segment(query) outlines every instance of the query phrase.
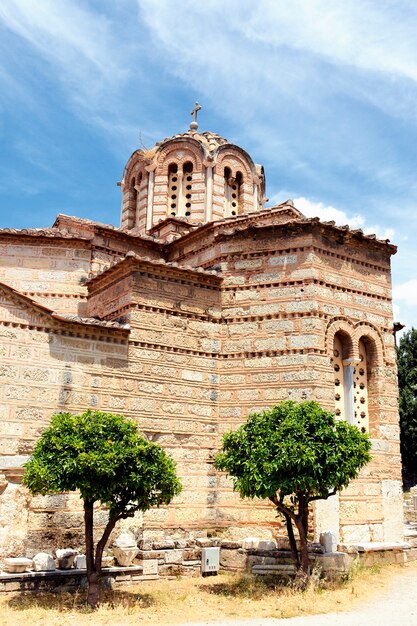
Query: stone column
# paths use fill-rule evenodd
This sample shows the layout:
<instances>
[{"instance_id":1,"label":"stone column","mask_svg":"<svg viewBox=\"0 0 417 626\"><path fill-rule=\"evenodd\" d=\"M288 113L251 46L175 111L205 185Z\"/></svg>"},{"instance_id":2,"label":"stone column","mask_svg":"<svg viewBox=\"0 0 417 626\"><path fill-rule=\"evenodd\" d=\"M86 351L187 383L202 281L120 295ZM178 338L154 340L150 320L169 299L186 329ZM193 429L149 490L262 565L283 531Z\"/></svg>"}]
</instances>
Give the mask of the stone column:
<instances>
[{"instance_id":1,"label":"stone column","mask_svg":"<svg viewBox=\"0 0 417 626\"><path fill-rule=\"evenodd\" d=\"M257 211L258 209L258 187L256 183L254 183L253 188L253 211Z\"/></svg>"},{"instance_id":2,"label":"stone column","mask_svg":"<svg viewBox=\"0 0 417 626\"><path fill-rule=\"evenodd\" d=\"M178 192L177 196L178 200L177 217L181 217L184 216L185 212L185 195L183 191L183 180L184 176L183 172L178 171L177 174L177 182Z\"/></svg>"},{"instance_id":3,"label":"stone column","mask_svg":"<svg viewBox=\"0 0 417 626\"><path fill-rule=\"evenodd\" d=\"M149 231L152 226L153 218L153 207L154 185L154 170L150 171L149 170L148 187L148 196L146 216L146 231Z\"/></svg>"},{"instance_id":4,"label":"stone column","mask_svg":"<svg viewBox=\"0 0 417 626\"><path fill-rule=\"evenodd\" d=\"M345 419L349 424L355 424L354 407L354 376L355 368L357 365L357 361L350 359L344 359L343 362L344 379Z\"/></svg>"},{"instance_id":5,"label":"stone column","mask_svg":"<svg viewBox=\"0 0 417 626\"><path fill-rule=\"evenodd\" d=\"M206 183L205 206L205 222L210 222L212 218L212 211L213 189L213 164L206 164Z\"/></svg>"}]
</instances>

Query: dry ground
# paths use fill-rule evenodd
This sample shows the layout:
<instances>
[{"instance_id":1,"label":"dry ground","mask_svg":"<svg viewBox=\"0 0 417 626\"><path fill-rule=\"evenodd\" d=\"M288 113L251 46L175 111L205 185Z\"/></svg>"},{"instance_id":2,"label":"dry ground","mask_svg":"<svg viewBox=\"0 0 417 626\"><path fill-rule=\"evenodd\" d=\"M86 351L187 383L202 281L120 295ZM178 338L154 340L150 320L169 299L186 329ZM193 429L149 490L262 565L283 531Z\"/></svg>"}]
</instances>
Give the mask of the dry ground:
<instances>
[{"instance_id":1,"label":"dry ground","mask_svg":"<svg viewBox=\"0 0 417 626\"><path fill-rule=\"evenodd\" d=\"M381 591L394 575L401 574L404 570L417 572L417 562L404 566L390 566L376 570L357 571L350 581L325 588L321 586L302 592L291 586L280 586L272 581L265 581L242 575L222 574L217 577L151 581L109 592L103 592L101 607L93 614L85 607L85 596L82 592L75 594L6 594L0 597L0 626L11 625L15 626L58 625L88 626L92 625L133 626L139 623L145 626L154 625L163 626L203 620L285 617L350 610L360 602Z\"/></svg>"}]
</instances>

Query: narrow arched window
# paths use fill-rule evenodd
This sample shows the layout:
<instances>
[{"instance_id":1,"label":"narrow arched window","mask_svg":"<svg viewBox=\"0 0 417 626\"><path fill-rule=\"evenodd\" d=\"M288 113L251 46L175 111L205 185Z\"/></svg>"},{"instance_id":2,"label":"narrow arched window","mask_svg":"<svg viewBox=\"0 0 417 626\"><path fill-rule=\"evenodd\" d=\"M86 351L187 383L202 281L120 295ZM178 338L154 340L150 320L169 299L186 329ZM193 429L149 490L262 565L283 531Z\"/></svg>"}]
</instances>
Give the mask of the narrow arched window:
<instances>
[{"instance_id":1,"label":"narrow arched window","mask_svg":"<svg viewBox=\"0 0 417 626\"><path fill-rule=\"evenodd\" d=\"M136 185L136 179L134 176L131 180L129 188L129 200L127 222L127 228L130 229L134 228L136 221L137 207L137 203L138 195Z\"/></svg>"},{"instance_id":2,"label":"narrow arched window","mask_svg":"<svg viewBox=\"0 0 417 626\"><path fill-rule=\"evenodd\" d=\"M234 180L232 177L232 173L230 167L225 167L224 170L224 216L228 218L231 214L231 210L232 190Z\"/></svg>"},{"instance_id":3,"label":"narrow arched window","mask_svg":"<svg viewBox=\"0 0 417 626\"><path fill-rule=\"evenodd\" d=\"M239 214L239 210L242 203L243 177L242 172L237 172L235 176L227 165L224 169L224 213L225 217L235 216Z\"/></svg>"},{"instance_id":4,"label":"narrow arched window","mask_svg":"<svg viewBox=\"0 0 417 626\"><path fill-rule=\"evenodd\" d=\"M333 355L331 360L334 373L334 389L335 415L351 424L355 423L354 406L354 384L355 370L357 363L352 357L353 349L351 337L344 331L340 331L335 334L333 346Z\"/></svg>"},{"instance_id":5,"label":"narrow arched window","mask_svg":"<svg viewBox=\"0 0 417 626\"><path fill-rule=\"evenodd\" d=\"M179 200L179 184L178 169L177 164L171 163L168 168L168 189L167 208L167 212L168 216L176 216L178 212Z\"/></svg>"},{"instance_id":6,"label":"narrow arched window","mask_svg":"<svg viewBox=\"0 0 417 626\"><path fill-rule=\"evenodd\" d=\"M337 334L334 339L333 354L332 361L334 376L334 389L335 415L341 419L345 419L345 403L344 382L343 359L343 352L342 343Z\"/></svg>"},{"instance_id":7,"label":"narrow arched window","mask_svg":"<svg viewBox=\"0 0 417 626\"><path fill-rule=\"evenodd\" d=\"M182 207L181 214L187 217L191 216L192 198L192 181L193 165L190 161L184 163L183 168L183 174L182 197Z\"/></svg>"},{"instance_id":8,"label":"narrow arched window","mask_svg":"<svg viewBox=\"0 0 417 626\"><path fill-rule=\"evenodd\" d=\"M360 360L358 364L355 368L354 377L354 422L363 432L367 432L369 429L368 394L368 362L366 345L364 341L360 339L359 344L359 356Z\"/></svg>"},{"instance_id":9,"label":"narrow arched window","mask_svg":"<svg viewBox=\"0 0 417 626\"><path fill-rule=\"evenodd\" d=\"M232 193L232 215L236 215L240 213L242 209L243 205L243 175L239 170L236 174L236 189Z\"/></svg>"}]
</instances>

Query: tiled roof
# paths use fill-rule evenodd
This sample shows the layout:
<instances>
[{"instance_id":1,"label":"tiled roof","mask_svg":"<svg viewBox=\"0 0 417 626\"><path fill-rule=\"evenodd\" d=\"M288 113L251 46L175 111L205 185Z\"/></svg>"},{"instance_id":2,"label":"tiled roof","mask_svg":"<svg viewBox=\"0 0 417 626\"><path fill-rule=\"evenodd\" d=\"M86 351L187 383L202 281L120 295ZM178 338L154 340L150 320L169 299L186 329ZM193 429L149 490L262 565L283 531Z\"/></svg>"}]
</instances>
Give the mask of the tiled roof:
<instances>
[{"instance_id":1,"label":"tiled roof","mask_svg":"<svg viewBox=\"0 0 417 626\"><path fill-rule=\"evenodd\" d=\"M200 275L204 275L210 277L220 277L219 273L215 270L208 270L198 267L193 267L189 265L182 265L177 262L168 262L162 259L152 259L148 257L138 255L133 252L128 252L124 258L116 260L108 267L90 277L86 284L87 284L112 271L116 268L133 259L153 266L162 266L175 269Z\"/></svg>"}]
</instances>

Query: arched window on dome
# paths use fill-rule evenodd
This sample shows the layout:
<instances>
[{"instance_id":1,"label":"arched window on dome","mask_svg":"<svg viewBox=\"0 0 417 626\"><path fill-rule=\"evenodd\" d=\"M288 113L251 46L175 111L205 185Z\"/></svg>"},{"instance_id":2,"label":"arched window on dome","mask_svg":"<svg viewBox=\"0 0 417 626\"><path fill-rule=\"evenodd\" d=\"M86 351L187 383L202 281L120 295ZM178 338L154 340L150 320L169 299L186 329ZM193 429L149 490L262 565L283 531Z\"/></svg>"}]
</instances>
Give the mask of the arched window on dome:
<instances>
[{"instance_id":1,"label":"arched window on dome","mask_svg":"<svg viewBox=\"0 0 417 626\"><path fill-rule=\"evenodd\" d=\"M127 228L132 229L136 224L137 205L138 195L136 183L136 177L132 177L129 187L128 214L127 212Z\"/></svg>"},{"instance_id":2,"label":"arched window on dome","mask_svg":"<svg viewBox=\"0 0 417 626\"><path fill-rule=\"evenodd\" d=\"M236 174L236 184L237 188L236 193L236 207L234 207L234 196L232 192L232 214L236 214L236 215L240 213L243 206L243 175L239 170Z\"/></svg>"},{"instance_id":3,"label":"arched window on dome","mask_svg":"<svg viewBox=\"0 0 417 626\"><path fill-rule=\"evenodd\" d=\"M167 208L167 212L168 216L175 216L178 214L179 200L179 186L178 167L176 163L171 163L168 168L168 191Z\"/></svg>"},{"instance_id":4,"label":"arched window on dome","mask_svg":"<svg viewBox=\"0 0 417 626\"><path fill-rule=\"evenodd\" d=\"M230 168L227 165L224 169L224 216L227 217L238 215L240 207L242 204L243 176L239 170L234 177Z\"/></svg>"},{"instance_id":5,"label":"arched window on dome","mask_svg":"<svg viewBox=\"0 0 417 626\"><path fill-rule=\"evenodd\" d=\"M183 168L182 200L181 215L187 217L191 216L192 198L192 180L193 166L192 162L189 161L184 163Z\"/></svg>"},{"instance_id":6,"label":"arched window on dome","mask_svg":"<svg viewBox=\"0 0 417 626\"><path fill-rule=\"evenodd\" d=\"M192 198L192 183L193 163L187 160L180 170L176 163L171 163L168 168L168 188L167 211L167 216L188 217L191 215Z\"/></svg>"}]
</instances>

